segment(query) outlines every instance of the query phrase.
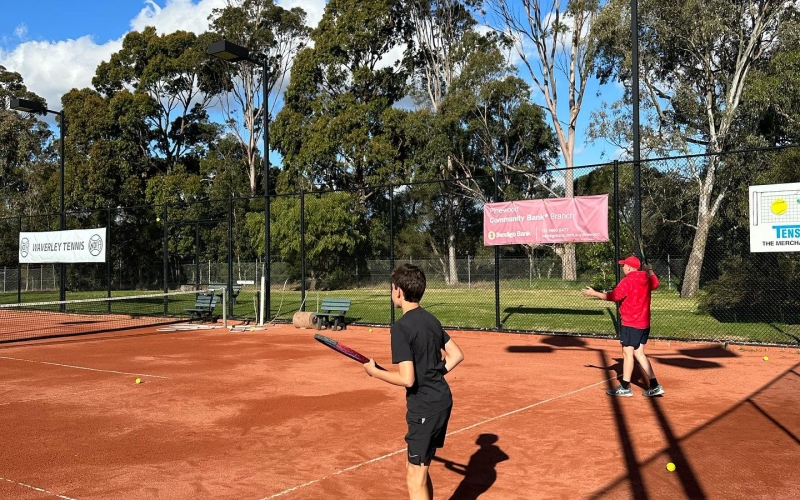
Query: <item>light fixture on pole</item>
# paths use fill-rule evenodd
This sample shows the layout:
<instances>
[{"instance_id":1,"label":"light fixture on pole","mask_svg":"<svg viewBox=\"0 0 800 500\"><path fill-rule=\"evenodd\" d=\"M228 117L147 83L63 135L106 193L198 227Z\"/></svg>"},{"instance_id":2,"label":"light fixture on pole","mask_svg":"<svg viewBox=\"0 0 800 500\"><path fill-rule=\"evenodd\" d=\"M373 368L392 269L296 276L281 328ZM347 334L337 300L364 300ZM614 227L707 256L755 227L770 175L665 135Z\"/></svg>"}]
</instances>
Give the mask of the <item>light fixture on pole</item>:
<instances>
[{"instance_id":1,"label":"light fixture on pole","mask_svg":"<svg viewBox=\"0 0 800 500\"><path fill-rule=\"evenodd\" d=\"M18 98L12 98L10 101L10 109L35 114L44 114L51 113L59 116L59 125L61 130L59 147L60 151L60 184L59 188L60 192L60 207L59 211L60 217L60 231L66 230L64 185L65 173L65 161L64 140L66 133L66 125L63 110L59 111L54 111L49 109L44 105L36 101ZM60 276L59 301L66 301L65 291L66 286L65 263L60 263L59 268ZM61 304L61 310L64 311L64 304Z\"/></svg>"},{"instance_id":2,"label":"light fixture on pole","mask_svg":"<svg viewBox=\"0 0 800 500\"><path fill-rule=\"evenodd\" d=\"M269 151L269 131L268 102L268 61L264 55L259 61L250 57L248 48L244 47L223 39L212 43L208 46L207 53L217 58L230 62L245 61L262 66L262 87L263 95L262 100L264 129L263 138L264 149L263 158L264 191L265 203L264 225L265 237L265 249L264 268L265 286L264 295L266 316L270 315L270 200L269 196L270 188L269 172L270 168ZM261 323L265 320L262 313Z\"/></svg>"}]
</instances>

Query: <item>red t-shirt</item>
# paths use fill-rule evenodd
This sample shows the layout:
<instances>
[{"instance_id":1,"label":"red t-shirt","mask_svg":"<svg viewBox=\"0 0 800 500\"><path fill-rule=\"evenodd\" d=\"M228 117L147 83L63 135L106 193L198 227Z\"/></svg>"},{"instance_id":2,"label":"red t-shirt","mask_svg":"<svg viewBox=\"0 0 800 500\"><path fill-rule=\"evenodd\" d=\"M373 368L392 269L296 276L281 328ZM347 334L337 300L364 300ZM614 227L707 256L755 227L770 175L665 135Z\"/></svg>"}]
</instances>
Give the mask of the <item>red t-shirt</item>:
<instances>
[{"instance_id":1,"label":"red t-shirt","mask_svg":"<svg viewBox=\"0 0 800 500\"><path fill-rule=\"evenodd\" d=\"M606 297L608 301L620 302L620 313L622 325L640 329L650 328L651 291L657 289L659 285L658 277L654 274L650 275L645 271L634 271L627 274L612 291L608 292Z\"/></svg>"}]
</instances>

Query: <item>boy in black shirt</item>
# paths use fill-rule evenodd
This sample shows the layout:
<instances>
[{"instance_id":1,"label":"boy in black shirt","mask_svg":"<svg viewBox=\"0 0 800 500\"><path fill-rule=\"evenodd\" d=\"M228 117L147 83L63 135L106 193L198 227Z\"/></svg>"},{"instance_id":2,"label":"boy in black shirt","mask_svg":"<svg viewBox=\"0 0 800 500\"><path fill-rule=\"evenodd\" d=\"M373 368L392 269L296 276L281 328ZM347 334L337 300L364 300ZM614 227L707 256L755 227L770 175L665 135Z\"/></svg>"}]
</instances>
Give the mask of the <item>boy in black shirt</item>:
<instances>
[{"instance_id":1,"label":"boy in black shirt","mask_svg":"<svg viewBox=\"0 0 800 500\"><path fill-rule=\"evenodd\" d=\"M437 449L443 446L452 407L452 396L444 375L454 369L464 358L462 351L443 329L439 321L431 314L418 305L426 289L426 279L424 273L419 267L404 263L391 272L392 287L391 292L393 304L402 309L403 315L391 328L392 364L399 364L399 372L378 371L372 359L364 365L367 374L392 384L406 387L408 433L405 438L408 445L408 461L406 465L408 491L410 500L433 500L433 487L429 472L430 463Z\"/></svg>"}]
</instances>

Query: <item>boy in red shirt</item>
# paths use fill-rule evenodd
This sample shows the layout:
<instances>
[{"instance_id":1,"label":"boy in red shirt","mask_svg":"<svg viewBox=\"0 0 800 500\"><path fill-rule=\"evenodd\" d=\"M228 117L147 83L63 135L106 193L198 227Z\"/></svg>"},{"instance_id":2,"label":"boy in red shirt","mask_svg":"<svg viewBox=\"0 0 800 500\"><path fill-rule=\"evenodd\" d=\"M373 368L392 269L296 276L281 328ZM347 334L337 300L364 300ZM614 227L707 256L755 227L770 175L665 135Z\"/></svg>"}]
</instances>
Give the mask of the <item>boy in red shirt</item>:
<instances>
[{"instance_id":1,"label":"boy in red shirt","mask_svg":"<svg viewBox=\"0 0 800 500\"><path fill-rule=\"evenodd\" d=\"M634 359L638 361L649 379L649 389L643 392L644 396L650 397L662 395L665 391L658 383L651 364L644 352L644 346L648 341L650 332L651 300L651 292L659 287L659 279L652 270L652 266L648 264L643 271L639 270L641 264L638 258L632 255L619 262L625 275L613 290L607 293L599 292L590 287L583 290L583 295L620 303L620 314L621 320L620 339L623 350L623 374L621 383L617 388L605 391L612 396L632 397L633 393L630 386L634 365Z\"/></svg>"}]
</instances>

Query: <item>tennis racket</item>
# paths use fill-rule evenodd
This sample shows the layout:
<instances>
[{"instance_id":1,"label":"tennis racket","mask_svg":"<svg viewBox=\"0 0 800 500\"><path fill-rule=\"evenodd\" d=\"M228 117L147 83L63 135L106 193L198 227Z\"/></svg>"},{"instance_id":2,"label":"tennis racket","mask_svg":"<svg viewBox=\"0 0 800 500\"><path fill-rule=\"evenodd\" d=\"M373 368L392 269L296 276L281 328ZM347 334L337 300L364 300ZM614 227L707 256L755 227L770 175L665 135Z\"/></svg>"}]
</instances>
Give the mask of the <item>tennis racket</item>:
<instances>
[{"instance_id":1,"label":"tennis racket","mask_svg":"<svg viewBox=\"0 0 800 500\"><path fill-rule=\"evenodd\" d=\"M314 339L334 350L346 356L363 364L369 362L369 359L357 351L344 345L333 339L319 334L315 334ZM376 367L380 370L386 371L385 369L376 363Z\"/></svg>"}]
</instances>

